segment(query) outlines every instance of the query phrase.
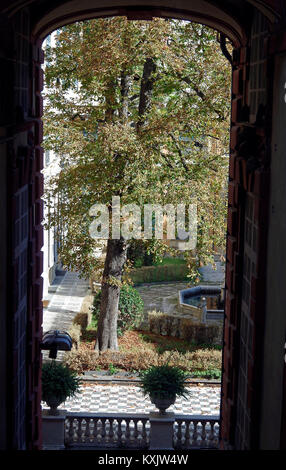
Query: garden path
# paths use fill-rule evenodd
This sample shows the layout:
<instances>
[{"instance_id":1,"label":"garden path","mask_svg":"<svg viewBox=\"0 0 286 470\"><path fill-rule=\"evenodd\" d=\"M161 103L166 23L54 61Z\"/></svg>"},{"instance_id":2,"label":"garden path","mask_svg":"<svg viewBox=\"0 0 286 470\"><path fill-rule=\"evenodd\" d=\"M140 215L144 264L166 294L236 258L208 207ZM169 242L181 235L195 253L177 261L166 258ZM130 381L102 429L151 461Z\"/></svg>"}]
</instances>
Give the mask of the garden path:
<instances>
[{"instance_id":1,"label":"garden path","mask_svg":"<svg viewBox=\"0 0 286 470\"><path fill-rule=\"evenodd\" d=\"M45 299L49 301L48 307L44 308L43 315L43 332L56 329L61 330L68 331L76 314L80 312L83 300L88 293L89 282L79 278L78 274L74 272L67 272L62 276L57 276L50 290L52 290ZM48 352L43 351L43 357L44 359L48 357ZM57 358L61 360L63 353L59 352Z\"/></svg>"}]
</instances>

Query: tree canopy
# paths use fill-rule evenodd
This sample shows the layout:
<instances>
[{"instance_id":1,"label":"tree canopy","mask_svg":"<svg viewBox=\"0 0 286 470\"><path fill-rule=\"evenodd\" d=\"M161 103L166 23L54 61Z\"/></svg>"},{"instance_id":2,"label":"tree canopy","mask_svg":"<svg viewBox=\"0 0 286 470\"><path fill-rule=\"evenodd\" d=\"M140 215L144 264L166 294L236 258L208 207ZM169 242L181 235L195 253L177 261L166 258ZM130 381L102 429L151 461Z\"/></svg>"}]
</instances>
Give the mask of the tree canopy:
<instances>
[{"instance_id":1,"label":"tree canopy","mask_svg":"<svg viewBox=\"0 0 286 470\"><path fill-rule=\"evenodd\" d=\"M54 150L61 157L61 172L50 181L47 193L50 206L49 226L61 226L64 236L61 241L59 254L64 266L77 270L87 277L98 264L93 252L97 242L89 236L90 217L89 210L94 203L110 204L113 196L120 196L122 204L135 203L141 206L147 203L196 203L198 208L198 234L196 254L198 263L211 261L214 245L218 248L224 246L226 209L226 185L228 166L228 144L231 67L221 52L215 31L195 23L176 20L128 21L124 16L76 23L63 28L56 33L56 47L46 47L45 76L46 80L44 121L45 127L45 148ZM157 250L161 242L155 243ZM190 270L198 266L191 265Z\"/></svg>"}]
</instances>

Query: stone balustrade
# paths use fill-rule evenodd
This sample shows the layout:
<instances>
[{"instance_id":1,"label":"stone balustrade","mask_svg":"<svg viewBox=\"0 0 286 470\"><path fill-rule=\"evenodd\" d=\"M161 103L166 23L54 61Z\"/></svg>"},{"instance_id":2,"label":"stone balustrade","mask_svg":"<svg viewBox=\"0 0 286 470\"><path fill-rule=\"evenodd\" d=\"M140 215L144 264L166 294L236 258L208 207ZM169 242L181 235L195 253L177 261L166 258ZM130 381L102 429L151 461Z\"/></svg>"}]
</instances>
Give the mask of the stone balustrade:
<instances>
[{"instance_id":1,"label":"stone balustrade","mask_svg":"<svg viewBox=\"0 0 286 470\"><path fill-rule=\"evenodd\" d=\"M61 411L60 416L51 416L46 413L43 414L43 433L44 437L43 448L48 450L68 448L87 449L147 449L151 450L168 449L194 449L217 448L219 439L220 416L190 415L176 415L172 413L161 414L157 412L148 414L104 413L78 413Z\"/></svg>"},{"instance_id":2,"label":"stone balustrade","mask_svg":"<svg viewBox=\"0 0 286 470\"><path fill-rule=\"evenodd\" d=\"M150 430L150 423L148 415L141 415L122 414L118 413L114 414L82 413L69 412L66 416L65 427L65 443L66 447L90 447L113 448L137 448L141 449L148 448L149 444Z\"/></svg>"},{"instance_id":3,"label":"stone balustrade","mask_svg":"<svg viewBox=\"0 0 286 470\"><path fill-rule=\"evenodd\" d=\"M175 422L173 440L173 447L176 449L207 449L205 448L213 449L218 448L219 440L219 432L220 420L219 416L209 415L211 416L194 416L176 415Z\"/></svg>"}]
</instances>

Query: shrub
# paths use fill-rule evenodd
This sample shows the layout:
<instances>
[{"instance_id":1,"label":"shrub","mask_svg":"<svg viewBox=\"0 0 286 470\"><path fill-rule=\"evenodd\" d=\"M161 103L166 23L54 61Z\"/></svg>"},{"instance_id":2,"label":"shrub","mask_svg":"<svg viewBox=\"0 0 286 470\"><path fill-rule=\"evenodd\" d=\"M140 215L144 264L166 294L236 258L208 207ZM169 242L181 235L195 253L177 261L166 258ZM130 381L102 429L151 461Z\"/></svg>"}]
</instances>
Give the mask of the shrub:
<instances>
[{"instance_id":1,"label":"shrub","mask_svg":"<svg viewBox=\"0 0 286 470\"><path fill-rule=\"evenodd\" d=\"M97 359L98 355L93 351L83 349L79 348L78 350L73 350L68 353L64 355L64 362L70 369L79 374L83 373L84 371L95 370L98 366L96 359Z\"/></svg>"},{"instance_id":2,"label":"shrub","mask_svg":"<svg viewBox=\"0 0 286 470\"><path fill-rule=\"evenodd\" d=\"M177 367L171 366L167 364L164 364L159 366L154 366L140 373L141 382L140 385L144 395L148 395L157 398L167 398L175 396L180 396L187 397L189 392L185 385L188 377L184 371Z\"/></svg>"},{"instance_id":3,"label":"shrub","mask_svg":"<svg viewBox=\"0 0 286 470\"><path fill-rule=\"evenodd\" d=\"M221 374L222 376L221 369L209 369L205 371L196 371L192 372L191 377L197 378L197 377L201 378L214 379L221 379Z\"/></svg>"},{"instance_id":4,"label":"shrub","mask_svg":"<svg viewBox=\"0 0 286 470\"><path fill-rule=\"evenodd\" d=\"M140 295L136 289L129 285L123 285L120 290L120 294L118 310L118 335L120 336L128 329L134 328L139 325L142 320L143 314L144 304L142 299ZM93 309L92 308L93 314L97 319L100 311L101 294L101 290L94 296Z\"/></svg>"},{"instance_id":5,"label":"shrub","mask_svg":"<svg viewBox=\"0 0 286 470\"><path fill-rule=\"evenodd\" d=\"M77 374L73 371L66 365L53 361L48 363L43 364L42 369L42 397L43 401L48 402L50 398L54 397L58 399L62 402L66 400L66 398L74 396L79 390L80 380L76 375Z\"/></svg>"},{"instance_id":6,"label":"shrub","mask_svg":"<svg viewBox=\"0 0 286 470\"><path fill-rule=\"evenodd\" d=\"M133 371L142 371L154 366L162 365L166 363L172 366L176 366L185 371L196 374L203 373L210 375L210 371L218 370L221 366L221 351L201 350L190 352L182 353L178 351L165 351L160 354L146 345L138 347L137 351L121 351L114 353L107 351L99 355L94 351L80 348L72 351L65 355L65 362L70 368L78 373L82 373L89 370L95 370L99 367L108 371L111 363L118 369Z\"/></svg>"},{"instance_id":7,"label":"shrub","mask_svg":"<svg viewBox=\"0 0 286 470\"><path fill-rule=\"evenodd\" d=\"M145 260L141 258L137 258L134 262L134 267L137 268L141 268L143 265L144 261Z\"/></svg>"},{"instance_id":8,"label":"shrub","mask_svg":"<svg viewBox=\"0 0 286 470\"><path fill-rule=\"evenodd\" d=\"M74 324L79 325L82 329L86 329L91 319L88 314L89 313L79 312L75 317L73 321Z\"/></svg>"},{"instance_id":9,"label":"shrub","mask_svg":"<svg viewBox=\"0 0 286 470\"><path fill-rule=\"evenodd\" d=\"M180 317L179 315L169 314L154 310L148 312L149 331L161 335L165 335L180 338L194 344L212 347L211 346L222 341L222 333L219 325L209 325L201 323L194 323L193 319L191 318ZM219 344L215 345L219 347Z\"/></svg>"},{"instance_id":10,"label":"shrub","mask_svg":"<svg viewBox=\"0 0 286 470\"><path fill-rule=\"evenodd\" d=\"M214 344L219 336L219 325L212 325L200 324L194 325L191 319L187 319L183 319L181 326L182 334L182 338L191 342L195 342L199 344Z\"/></svg>"},{"instance_id":11,"label":"shrub","mask_svg":"<svg viewBox=\"0 0 286 470\"><path fill-rule=\"evenodd\" d=\"M77 349L80 343L81 335L81 326L78 324L73 323L68 331L68 332L72 339L72 345Z\"/></svg>"},{"instance_id":12,"label":"shrub","mask_svg":"<svg viewBox=\"0 0 286 470\"><path fill-rule=\"evenodd\" d=\"M160 335L164 335L171 336L180 337L180 317L172 315L155 310L148 313L149 330Z\"/></svg>"},{"instance_id":13,"label":"shrub","mask_svg":"<svg viewBox=\"0 0 286 470\"><path fill-rule=\"evenodd\" d=\"M155 282L172 281L181 281L188 280L188 268L186 264L159 264L161 265L149 266L143 266L139 268L132 269L128 274L134 284L149 283Z\"/></svg>"},{"instance_id":14,"label":"shrub","mask_svg":"<svg viewBox=\"0 0 286 470\"><path fill-rule=\"evenodd\" d=\"M82 343L78 350L73 350L65 354L65 363L73 370L79 373L89 370L95 370L99 368L108 370L111 364L118 369L130 371L143 371L153 366L157 366L167 364L178 367L183 370L193 374L205 372L210 376L211 371L219 371L221 367L222 352L210 348L202 349L192 344L185 344L186 351L183 351L183 340L175 340L171 338L155 335L145 338L145 334L143 335L134 330L125 332L123 336L119 338L119 352L109 351L99 354L93 350L95 344L91 343L89 345ZM158 351L160 345L165 345L165 351L162 349ZM214 372L212 376L215 377Z\"/></svg>"},{"instance_id":15,"label":"shrub","mask_svg":"<svg viewBox=\"0 0 286 470\"><path fill-rule=\"evenodd\" d=\"M141 240L139 240L133 239L132 241L131 239L128 249L127 256L129 260L133 261L134 267L148 266L153 264L155 261L155 255L152 253L148 253L148 250L145 242Z\"/></svg>"}]
</instances>

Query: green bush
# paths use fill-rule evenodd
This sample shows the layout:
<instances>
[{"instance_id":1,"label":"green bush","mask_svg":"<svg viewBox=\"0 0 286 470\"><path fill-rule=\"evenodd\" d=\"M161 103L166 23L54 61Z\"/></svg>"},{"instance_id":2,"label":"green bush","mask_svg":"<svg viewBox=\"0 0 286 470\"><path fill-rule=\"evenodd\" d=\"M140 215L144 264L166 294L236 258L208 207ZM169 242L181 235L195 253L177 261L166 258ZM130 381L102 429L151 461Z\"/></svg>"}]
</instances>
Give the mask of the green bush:
<instances>
[{"instance_id":1,"label":"green bush","mask_svg":"<svg viewBox=\"0 0 286 470\"><path fill-rule=\"evenodd\" d=\"M142 267L144 263L144 259L142 258L139 258L135 259L134 263L134 267L136 268L140 268Z\"/></svg>"},{"instance_id":2,"label":"green bush","mask_svg":"<svg viewBox=\"0 0 286 470\"><path fill-rule=\"evenodd\" d=\"M140 385L144 395L148 395L152 397L161 398L167 398L175 396L180 396L187 397L189 391L186 387L186 380L188 377L186 373L179 368L165 364L166 365L154 366L140 373L140 377L141 381Z\"/></svg>"},{"instance_id":3,"label":"green bush","mask_svg":"<svg viewBox=\"0 0 286 470\"><path fill-rule=\"evenodd\" d=\"M134 263L134 267L148 266L152 265L155 261L156 256L152 253L148 253L147 245L144 241L140 240L133 239L130 243L128 249L127 255L128 259Z\"/></svg>"},{"instance_id":4,"label":"green bush","mask_svg":"<svg viewBox=\"0 0 286 470\"><path fill-rule=\"evenodd\" d=\"M171 282L176 281L183 281L188 280L188 268L186 264L160 264L155 266L144 266L132 269L128 274L128 276L134 284L148 283L157 282L167 281Z\"/></svg>"},{"instance_id":5,"label":"green bush","mask_svg":"<svg viewBox=\"0 0 286 470\"><path fill-rule=\"evenodd\" d=\"M189 375L193 378L197 378L216 379L221 379L221 374L222 376L221 369L214 368L216 369L209 369L202 371L194 371Z\"/></svg>"},{"instance_id":6,"label":"green bush","mask_svg":"<svg viewBox=\"0 0 286 470\"><path fill-rule=\"evenodd\" d=\"M212 345L216 343L220 338L220 330L218 325L214 325L200 324L194 325L191 319L184 318L181 323L181 328L182 338L191 342L195 342L197 344L207 344Z\"/></svg>"},{"instance_id":7,"label":"green bush","mask_svg":"<svg viewBox=\"0 0 286 470\"><path fill-rule=\"evenodd\" d=\"M44 363L42 367L42 397L43 401L47 402L50 398L55 397L63 402L66 398L74 396L79 390L80 380L77 376L75 372L70 369L66 365L53 361L48 363Z\"/></svg>"},{"instance_id":8,"label":"green bush","mask_svg":"<svg viewBox=\"0 0 286 470\"><path fill-rule=\"evenodd\" d=\"M118 322L118 335L120 336L128 329L138 326L141 321L143 316L143 312L144 304L142 299L140 295L136 289L129 285L123 285L120 290ZM98 317L100 310L101 294L101 290L95 295L94 299L92 312L96 320Z\"/></svg>"}]
</instances>

